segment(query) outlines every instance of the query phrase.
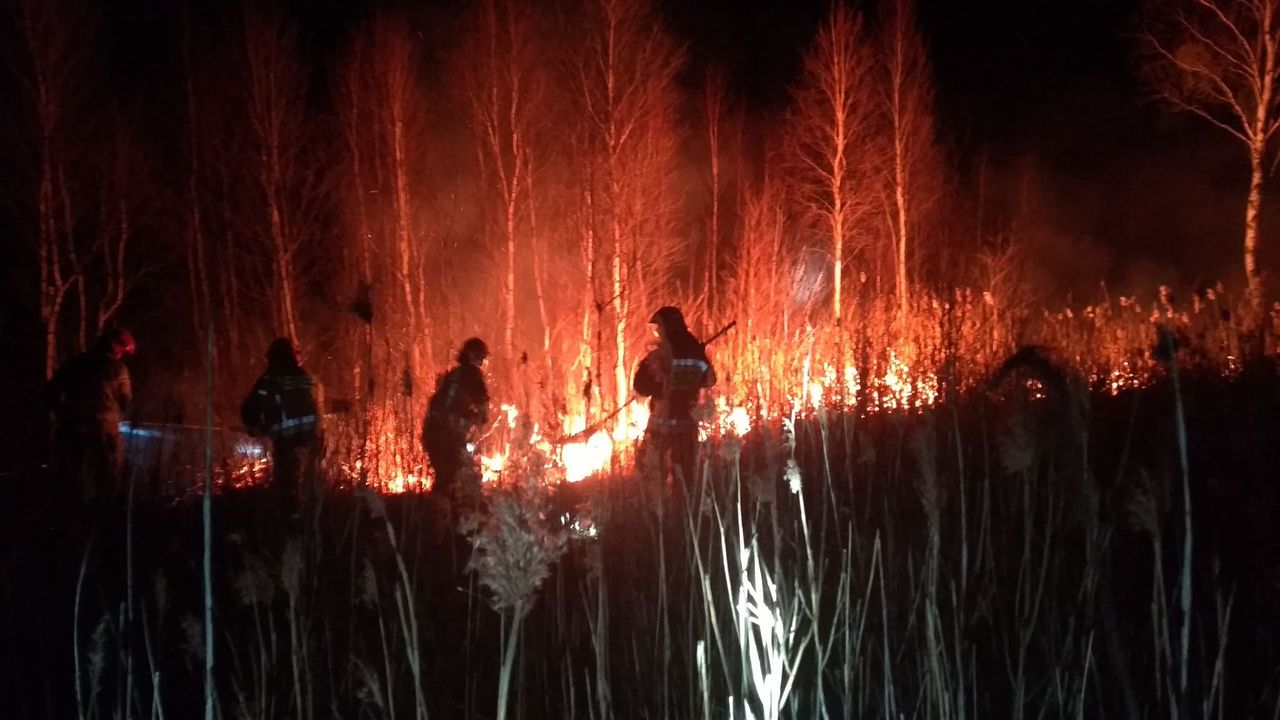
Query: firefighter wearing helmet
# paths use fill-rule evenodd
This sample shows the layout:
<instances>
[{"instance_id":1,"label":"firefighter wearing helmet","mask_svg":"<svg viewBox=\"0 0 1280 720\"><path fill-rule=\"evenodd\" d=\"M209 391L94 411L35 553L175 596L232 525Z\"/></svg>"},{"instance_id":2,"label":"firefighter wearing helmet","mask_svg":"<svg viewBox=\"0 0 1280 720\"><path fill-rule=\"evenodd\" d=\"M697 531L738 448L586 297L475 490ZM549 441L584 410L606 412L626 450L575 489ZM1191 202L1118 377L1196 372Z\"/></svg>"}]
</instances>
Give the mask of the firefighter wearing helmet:
<instances>
[{"instance_id":1,"label":"firefighter wearing helmet","mask_svg":"<svg viewBox=\"0 0 1280 720\"><path fill-rule=\"evenodd\" d=\"M702 389L713 387L716 381L715 371L705 352L704 345L689 331L681 310L672 306L663 306L649 319L657 338L657 345L642 361L637 369L633 382L635 393L650 398L650 414L642 449L642 457L657 464L663 478L668 472L686 484L691 482L697 453L698 423L692 413L700 401Z\"/></svg>"},{"instance_id":2,"label":"firefighter wearing helmet","mask_svg":"<svg viewBox=\"0 0 1280 720\"><path fill-rule=\"evenodd\" d=\"M57 370L45 387L45 401L55 423L56 474L61 494L86 500L114 497L120 493L124 459L119 427L132 401L132 385L130 375L124 361L136 353L136 341L126 328L112 327L103 332L89 351L69 357Z\"/></svg>"},{"instance_id":3,"label":"firefighter wearing helmet","mask_svg":"<svg viewBox=\"0 0 1280 720\"><path fill-rule=\"evenodd\" d=\"M310 501L320 485L319 464L323 450L323 389L302 366L300 352L293 341L285 337L278 337L270 343L265 356L267 367L242 403L240 416L249 435L270 438L272 447L272 474L273 486L285 508L295 508L300 490L306 500Z\"/></svg>"},{"instance_id":4,"label":"firefighter wearing helmet","mask_svg":"<svg viewBox=\"0 0 1280 720\"><path fill-rule=\"evenodd\" d=\"M436 477L431 492L447 496L456 492L463 482L479 476L474 457L467 445L475 441L476 430L489 422L489 396L483 371L489 354L487 344L479 338L472 337L464 342L457 356L457 365L439 378L423 421L422 443Z\"/></svg>"}]
</instances>

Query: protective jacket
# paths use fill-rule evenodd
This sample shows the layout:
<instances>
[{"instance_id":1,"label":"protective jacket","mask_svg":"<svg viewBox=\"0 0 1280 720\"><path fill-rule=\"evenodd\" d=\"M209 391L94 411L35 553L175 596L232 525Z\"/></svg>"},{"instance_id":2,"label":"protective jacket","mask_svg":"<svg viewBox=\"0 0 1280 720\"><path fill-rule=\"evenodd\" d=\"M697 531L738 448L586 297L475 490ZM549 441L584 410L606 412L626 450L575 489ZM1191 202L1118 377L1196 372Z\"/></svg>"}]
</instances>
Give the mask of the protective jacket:
<instances>
[{"instance_id":1,"label":"protective jacket","mask_svg":"<svg viewBox=\"0 0 1280 720\"><path fill-rule=\"evenodd\" d=\"M428 435L442 431L447 431L464 437L472 428L487 424L489 417L488 412L489 396L482 371L473 364L463 363L443 375L437 383L436 389L429 402L428 411L424 421L424 441Z\"/></svg>"},{"instance_id":2,"label":"protective jacket","mask_svg":"<svg viewBox=\"0 0 1280 720\"><path fill-rule=\"evenodd\" d=\"M715 373L702 345L691 333L685 332L673 333L668 337L669 352L665 347L650 352L640 364L633 381L634 390L642 396L651 397L650 426L656 421L692 421L692 412L699 402L701 390L715 384Z\"/></svg>"},{"instance_id":3,"label":"protective jacket","mask_svg":"<svg viewBox=\"0 0 1280 720\"><path fill-rule=\"evenodd\" d=\"M252 435L267 435L275 442L305 442L319 440L323 427L322 414L323 395L321 386L301 367L271 369L259 378L241 406L241 420Z\"/></svg>"},{"instance_id":4,"label":"protective jacket","mask_svg":"<svg viewBox=\"0 0 1280 720\"><path fill-rule=\"evenodd\" d=\"M447 496L459 485L463 467L474 466L475 460L467 446L472 431L477 427L487 424L489 396L482 372L479 367L469 362L463 362L440 377L424 418L421 439L435 476L432 492Z\"/></svg>"},{"instance_id":5,"label":"protective jacket","mask_svg":"<svg viewBox=\"0 0 1280 720\"><path fill-rule=\"evenodd\" d=\"M45 401L60 426L82 428L95 427L118 433L118 426L133 399L130 375L124 363L104 349L96 348L69 358L58 370L45 387Z\"/></svg>"}]
</instances>

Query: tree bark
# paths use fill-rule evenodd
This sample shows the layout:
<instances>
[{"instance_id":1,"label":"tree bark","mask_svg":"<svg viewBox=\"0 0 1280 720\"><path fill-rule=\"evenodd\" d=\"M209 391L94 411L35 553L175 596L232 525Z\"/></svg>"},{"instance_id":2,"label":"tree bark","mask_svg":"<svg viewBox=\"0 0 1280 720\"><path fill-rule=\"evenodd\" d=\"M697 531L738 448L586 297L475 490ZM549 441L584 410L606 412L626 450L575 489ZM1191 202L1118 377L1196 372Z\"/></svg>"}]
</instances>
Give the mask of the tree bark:
<instances>
[{"instance_id":1,"label":"tree bark","mask_svg":"<svg viewBox=\"0 0 1280 720\"><path fill-rule=\"evenodd\" d=\"M1264 188L1263 150L1261 143L1255 142L1250 146L1250 182L1245 214L1245 226L1243 250L1244 266L1250 306L1255 316L1254 321L1260 320L1263 294L1256 258L1259 230L1259 218Z\"/></svg>"}]
</instances>

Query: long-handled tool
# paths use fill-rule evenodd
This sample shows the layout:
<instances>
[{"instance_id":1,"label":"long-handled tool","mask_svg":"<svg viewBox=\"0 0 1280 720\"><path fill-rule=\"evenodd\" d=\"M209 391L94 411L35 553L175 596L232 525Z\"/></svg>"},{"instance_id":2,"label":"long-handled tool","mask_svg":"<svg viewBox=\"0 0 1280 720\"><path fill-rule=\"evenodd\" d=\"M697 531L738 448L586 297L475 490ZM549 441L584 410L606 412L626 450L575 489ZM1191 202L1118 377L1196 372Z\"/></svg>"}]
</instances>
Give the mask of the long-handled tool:
<instances>
[{"instance_id":1,"label":"long-handled tool","mask_svg":"<svg viewBox=\"0 0 1280 720\"><path fill-rule=\"evenodd\" d=\"M629 396L628 400L604 417L581 430L561 438L553 444L562 445L577 441L580 439L589 437L604 427L610 422L616 418L630 405L641 397L633 391ZM704 349L736 326L736 320L730 322L705 340L700 343Z\"/></svg>"}]
</instances>

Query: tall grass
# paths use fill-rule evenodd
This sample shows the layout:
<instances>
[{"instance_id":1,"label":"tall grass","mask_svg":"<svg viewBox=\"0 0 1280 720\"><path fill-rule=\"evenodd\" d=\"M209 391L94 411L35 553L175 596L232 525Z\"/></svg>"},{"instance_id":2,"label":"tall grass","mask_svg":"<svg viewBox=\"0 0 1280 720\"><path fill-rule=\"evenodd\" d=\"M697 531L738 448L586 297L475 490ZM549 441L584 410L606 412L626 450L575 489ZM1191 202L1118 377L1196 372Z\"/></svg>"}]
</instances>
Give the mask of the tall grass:
<instances>
[{"instance_id":1,"label":"tall grass","mask_svg":"<svg viewBox=\"0 0 1280 720\"><path fill-rule=\"evenodd\" d=\"M1163 359L1148 352L1156 341L1150 306L1134 312L1127 300L1052 320L1040 337L1100 348L1152 370L1140 382L1116 381L1113 364L1027 354L999 367L1015 337L991 333L1004 319L980 299L963 297L928 330L919 327L913 371L929 380L933 402L920 408L885 384L888 353L873 323L846 338L860 382L818 402L788 389L826 378L830 337L811 327L796 337L810 359L788 359L739 344L762 365L744 368L729 352L733 394L756 414L745 438L713 430L693 474L668 496L645 471L620 460L616 471L579 485L547 486L546 460L532 443L514 447L506 469L467 522L461 553L456 512L417 497L335 487L324 507L315 544L271 559L239 529L256 489L219 495L226 530L213 539L222 562L210 591L219 619L218 705L227 717L444 717L899 718L1266 717L1279 707L1267 678L1244 665L1238 648L1245 576L1218 558L1234 550L1195 509L1198 497L1219 492L1204 477L1220 462L1248 473L1249 463L1222 450L1219 433L1261 443L1270 431L1220 410L1244 402L1277 404L1275 373L1245 377L1221 314L1154 308L1169 326ZM150 635L145 602L139 611L152 682L123 681L138 701L98 691L107 672L128 674L129 653L105 653L106 631L84 646L81 619L119 613L121 585L103 582L96 594L79 587L74 598L76 702L79 718L103 716L116 707L184 717L199 710L184 692L201 678L163 661L174 653L162 634ZM184 551L196 547L177 524L143 528L149 537L172 535L175 552L138 542L137 576L194 577ZM201 600L189 595L166 600L171 616L198 613ZM963 354L986 333L986 367ZM877 413L855 401L879 386ZM1211 347L1171 345L1178 337L1207 339ZM339 456L327 468L335 478L348 472ZM355 532L367 512L379 531ZM1133 312L1133 333L1112 314ZM192 517L181 504L159 518ZM82 569L81 586L97 577Z\"/></svg>"}]
</instances>

